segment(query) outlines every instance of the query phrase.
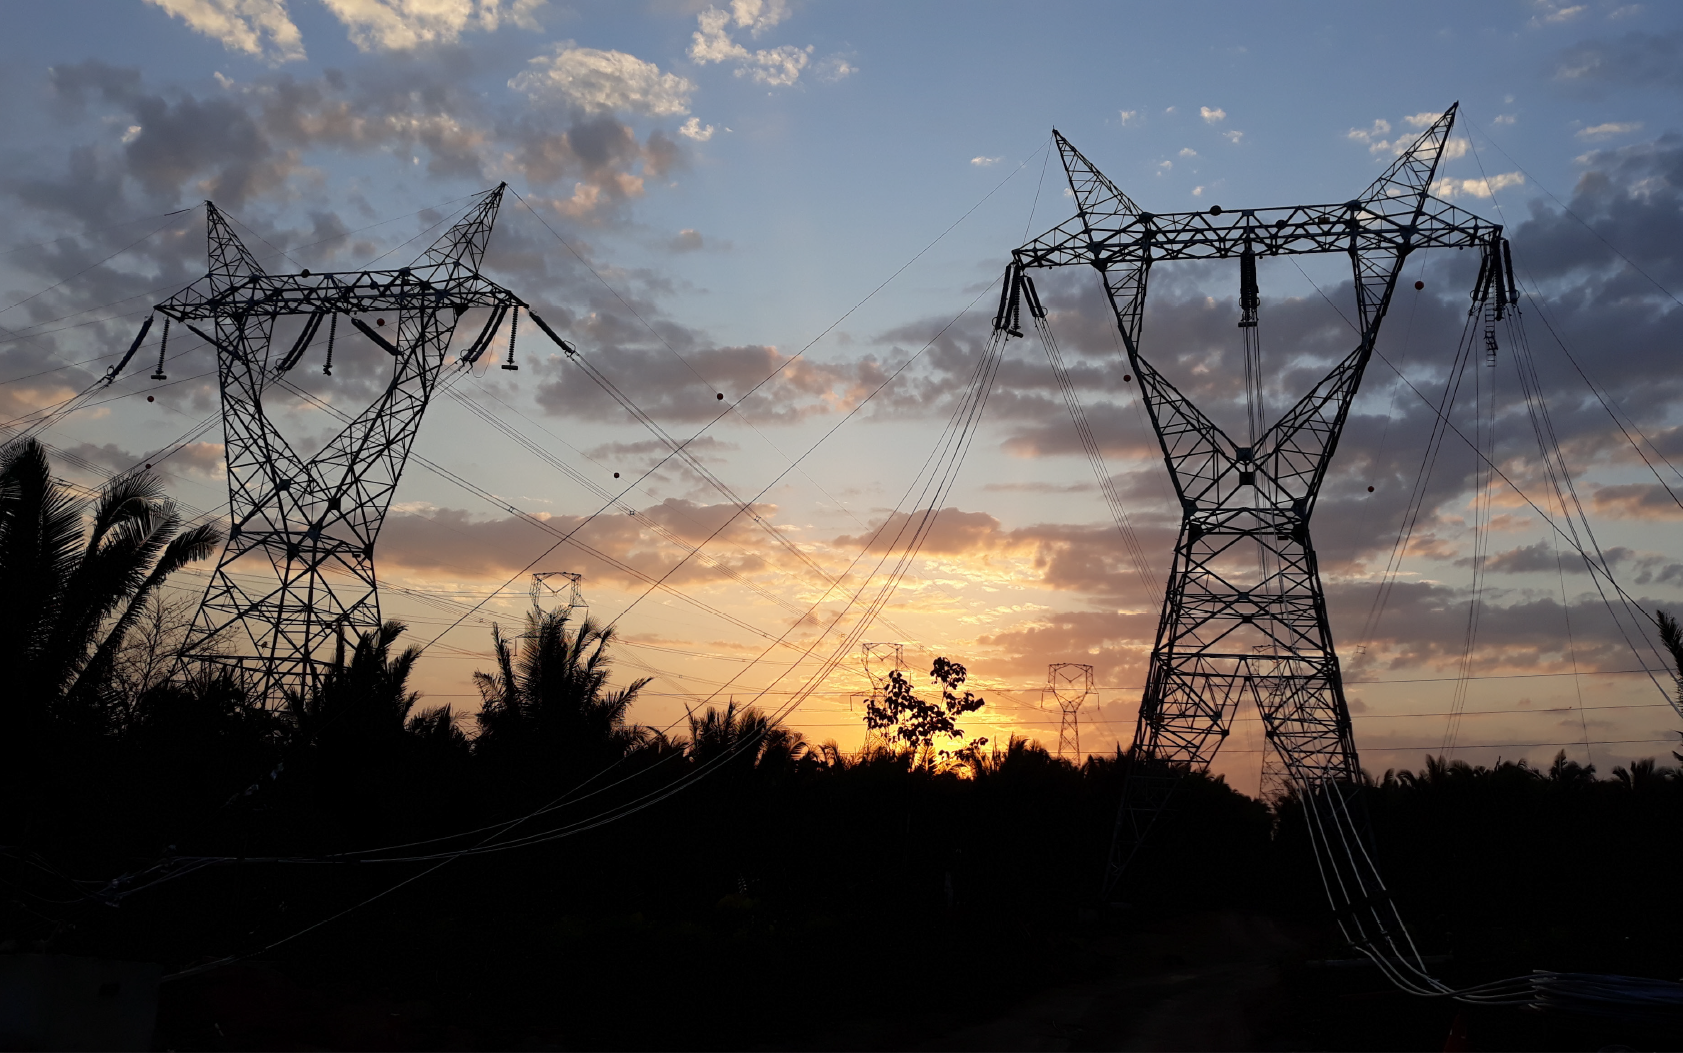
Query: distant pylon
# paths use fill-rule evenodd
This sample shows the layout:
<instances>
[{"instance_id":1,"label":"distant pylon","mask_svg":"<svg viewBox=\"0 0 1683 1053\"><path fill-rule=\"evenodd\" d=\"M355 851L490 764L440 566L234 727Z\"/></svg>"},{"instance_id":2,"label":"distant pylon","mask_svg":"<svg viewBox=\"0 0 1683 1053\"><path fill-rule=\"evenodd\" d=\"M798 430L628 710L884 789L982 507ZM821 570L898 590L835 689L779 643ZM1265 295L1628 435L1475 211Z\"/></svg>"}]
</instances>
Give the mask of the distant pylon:
<instances>
[{"instance_id":1,"label":"distant pylon","mask_svg":"<svg viewBox=\"0 0 1683 1053\"><path fill-rule=\"evenodd\" d=\"M1091 665L1071 663L1053 663L1048 666L1048 681L1046 690L1058 703L1062 712L1058 751L1059 758L1069 756L1074 764L1081 765L1083 758L1080 747L1078 711L1094 690L1094 671Z\"/></svg>"},{"instance_id":2,"label":"distant pylon","mask_svg":"<svg viewBox=\"0 0 1683 1053\"><path fill-rule=\"evenodd\" d=\"M548 597L566 594L566 610L568 614L577 609L589 609L582 593L582 574L563 571L533 572L530 590L533 609L541 614L544 607L544 602Z\"/></svg>"},{"instance_id":3,"label":"distant pylon","mask_svg":"<svg viewBox=\"0 0 1683 1053\"><path fill-rule=\"evenodd\" d=\"M866 642L861 644L861 662L871 685L871 691L864 705L868 712L870 702L882 699L888 687L891 672L904 671L903 644L896 642ZM860 756L866 756L875 750L890 745L889 739L878 730L867 725L860 752Z\"/></svg>"}]
</instances>

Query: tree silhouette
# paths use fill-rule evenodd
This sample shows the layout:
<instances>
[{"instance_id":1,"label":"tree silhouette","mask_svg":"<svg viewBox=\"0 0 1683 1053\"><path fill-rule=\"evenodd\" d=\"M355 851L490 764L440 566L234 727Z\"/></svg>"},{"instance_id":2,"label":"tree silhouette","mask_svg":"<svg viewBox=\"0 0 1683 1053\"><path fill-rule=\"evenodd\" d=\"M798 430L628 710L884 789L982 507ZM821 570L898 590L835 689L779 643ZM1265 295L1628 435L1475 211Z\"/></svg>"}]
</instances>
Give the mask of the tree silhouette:
<instances>
[{"instance_id":1,"label":"tree silhouette","mask_svg":"<svg viewBox=\"0 0 1683 1053\"><path fill-rule=\"evenodd\" d=\"M868 728L881 732L888 738L897 739L922 759L930 756L937 735L961 740L965 733L956 724L957 719L984 706L985 700L968 691L958 694L967 677L966 667L943 657L936 657L929 676L942 686L940 702L930 702L919 697L903 674L897 670L890 672L888 686L879 699L874 697L867 702L865 720ZM982 738L971 744L972 748L984 745L987 740ZM950 751L942 751L942 757L948 756Z\"/></svg>"},{"instance_id":2,"label":"tree silhouette","mask_svg":"<svg viewBox=\"0 0 1683 1053\"><path fill-rule=\"evenodd\" d=\"M101 726L115 657L161 584L184 565L211 555L222 538L211 524L183 528L182 518L150 472L131 472L112 479L89 506L52 477L46 451L32 438L13 444L0 455L0 620L0 656L9 680L8 701L0 711L16 742L29 743L48 721Z\"/></svg>"},{"instance_id":3,"label":"tree silhouette","mask_svg":"<svg viewBox=\"0 0 1683 1053\"><path fill-rule=\"evenodd\" d=\"M574 627L566 609L527 615L527 632L512 642L497 626L492 627L496 673L476 672L473 676L482 698L476 751L549 778L584 765L615 759L650 736L648 730L627 721L627 710L652 679L641 677L617 692L608 689L611 660L607 651L615 636L612 627L597 626L587 615Z\"/></svg>"}]
</instances>

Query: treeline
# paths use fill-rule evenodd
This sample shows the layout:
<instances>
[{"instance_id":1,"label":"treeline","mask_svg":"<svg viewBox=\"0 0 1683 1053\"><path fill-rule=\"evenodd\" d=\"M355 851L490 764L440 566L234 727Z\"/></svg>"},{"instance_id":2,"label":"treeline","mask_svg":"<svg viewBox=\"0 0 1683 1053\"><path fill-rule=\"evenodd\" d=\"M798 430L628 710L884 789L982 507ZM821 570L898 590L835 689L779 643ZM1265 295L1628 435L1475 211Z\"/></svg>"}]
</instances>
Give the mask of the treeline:
<instances>
[{"instance_id":1,"label":"treeline","mask_svg":"<svg viewBox=\"0 0 1683 1053\"><path fill-rule=\"evenodd\" d=\"M408 684L418 657L395 622L357 642L316 689L265 709L227 677L175 666L186 610L161 598L170 573L216 550L214 530L187 529L149 476L124 476L87 504L53 480L42 449L24 442L0 460L0 725L3 729L0 950L35 949L151 960L177 971L253 955L297 984L429 1005L469 1030L435 1044L509 1044L559 1028L576 1045L739 1045L840 1030L847 1013L983 1015L1024 991L1107 966L1091 937L1094 925L1138 925L1177 910L1265 910L1308 927L1322 956L1341 955L1294 802L1272 809L1207 776L1186 775L1120 893L1126 908L1100 903L1099 885L1129 761L1116 755L1073 765L1020 738L940 756L926 736L860 757L812 742L753 708L711 707L670 736L636 722L641 679L614 685L612 631L558 612L536 615L514 636L497 630L475 712L428 706ZM1683 938L1677 905L1683 778L1649 761L1602 777L1561 757L1548 769L1442 763L1376 778L1363 790L1382 869L1427 951L1482 964L1676 975ZM893 716L936 728L977 707L957 663L930 670L948 717L901 683ZM202 1007L165 1019L173 1048L214 1047L226 1019ZM755 986L753 1013L719 1012L705 976ZM177 989L212 990L241 965Z\"/></svg>"}]
</instances>

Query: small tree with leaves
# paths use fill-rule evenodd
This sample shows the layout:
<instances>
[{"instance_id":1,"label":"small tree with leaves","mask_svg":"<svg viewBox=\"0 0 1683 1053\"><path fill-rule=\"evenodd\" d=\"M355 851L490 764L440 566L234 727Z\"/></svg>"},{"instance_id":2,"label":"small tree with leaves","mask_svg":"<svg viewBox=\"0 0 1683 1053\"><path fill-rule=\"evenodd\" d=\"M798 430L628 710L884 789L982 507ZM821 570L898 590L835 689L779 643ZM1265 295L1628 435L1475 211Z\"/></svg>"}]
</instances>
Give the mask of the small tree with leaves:
<instances>
[{"instance_id":1,"label":"small tree with leaves","mask_svg":"<svg viewBox=\"0 0 1683 1053\"><path fill-rule=\"evenodd\" d=\"M898 670L891 672L887 686L880 697L873 697L866 703L866 726L890 741L903 744L919 756L930 756L937 736L963 741L966 733L956 724L960 718L981 708L986 700L968 691L959 692L967 677L965 666L937 656L929 676L941 686L941 696L939 702L925 700L916 694L909 680ZM958 758L965 752L986 744L987 738L981 738L958 749L938 751L941 759Z\"/></svg>"}]
</instances>

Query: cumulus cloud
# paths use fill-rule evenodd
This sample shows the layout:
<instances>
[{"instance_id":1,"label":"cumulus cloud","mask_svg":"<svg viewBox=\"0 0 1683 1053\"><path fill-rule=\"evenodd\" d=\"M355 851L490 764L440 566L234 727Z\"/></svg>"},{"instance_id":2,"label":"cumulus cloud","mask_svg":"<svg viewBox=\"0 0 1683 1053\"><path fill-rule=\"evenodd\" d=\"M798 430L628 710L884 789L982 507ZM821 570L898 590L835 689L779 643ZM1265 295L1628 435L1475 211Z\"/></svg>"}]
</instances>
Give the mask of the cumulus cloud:
<instances>
[{"instance_id":1,"label":"cumulus cloud","mask_svg":"<svg viewBox=\"0 0 1683 1053\"><path fill-rule=\"evenodd\" d=\"M692 117L679 127L679 133L685 137L698 142L705 142L711 139L715 130L714 125L703 126L698 118Z\"/></svg>"},{"instance_id":2,"label":"cumulus cloud","mask_svg":"<svg viewBox=\"0 0 1683 1053\"><path fill-rule=\"evenodd\" d=\"M1225 119L1227 115L1224 109L1204 106L1200 108L1200 114L1206 123L1216 123Z\"/></svg>"},{"instance_id":3,"label":"cumulus cloud","mask_svg":"<svg viewBox=\"0 0 1683 1053\"><path fill-rule=\"evenodd\" d=\"M284 0L146 0L187 24L190 28L223 44L227 50L241 52L274 63L303 60L306 56L299 30L290 18Z\"/></svg>"},{"instance_id":4,"label":"cumulus cloud","mask_svg":"<svg viewBox=\"0 0 1683 1053\"><path fill-rule=\"evenodd\" d=\"M674 74L661 72L657 65L623 52L579 47L569 40L553 45L552 54L531 59L530 68L511 79L508 86L537 100L554 99L585 113L630 113L654 117L686 115L694 83ZM691 138L704 139L706 135L685 131ZM699 123L692 120L686 128Z\"/></svg>"},{"instance_id":5,"label":"cumulus cloud","mask_svg":"<svg viewBox=\"0 0 1683 1053\"><path fill-rule=\"evenodd\" d=\"M1603 139L1632 133L1641 130L1643 126L1642 122L1607 122L1579 129L1576 134L1580 139Z\"/></svg>"},{"instance_id":6,"label":"cumulus cloud","mask_svg":"<svg viewBox=\"0 0 1683 1053\"><path fill-rule=\"evenodd\" d=\"M698 15L698 30L693 33L689 55L697 64L733 63L737 65L735 76L750 76L755 82L772 86L787 86L796 83L811 58L813 46L802 48L792 45L751 51L730 37L731 25L749 28L754 37L782 20L787 14L786 5L778 0L733 0L730 12L709 6Z\"/></svg>"},{"instance_id":7,"label":"cumulus cloud","mask_svg":"<svg viewBox=\"0 0 1683 1053\"><path fill-rule=\"evenodd\" d=\"M495 31L505 18L522 28L538 29L532 13L543 0L515 0L507 5L501 0L322 0L323 4L345 25L350 40L362 51L391 50L409 50L426 45L454 43L467 30Z\"/></svg>"},{"instance_id":8,"label":"cumulus cloud","mask_svg":"<svg viewBox=\"0 0 1683 1053\"><path fill-rule=\"evenodd\" d=\"M1524 185L1526 180L1521 172L1498 173L1488 178L1441 178L1433 183L1431 191L1435 196L1448 200L1467 197L1489 199L1496 192L1512 187Z\"/></svg>"},{"instance_id":9,"label":"cumulus cloud","mask_svg":"<svg viewBox=\"0 0 1683 1053\"><path fill-rule=\"evenodd\" d=\"M820 61L814 68L820 79L830 83L839 82L858 72L858 68L846 57L839 55L831 55Z\"/></svg>"}]
</instances>

